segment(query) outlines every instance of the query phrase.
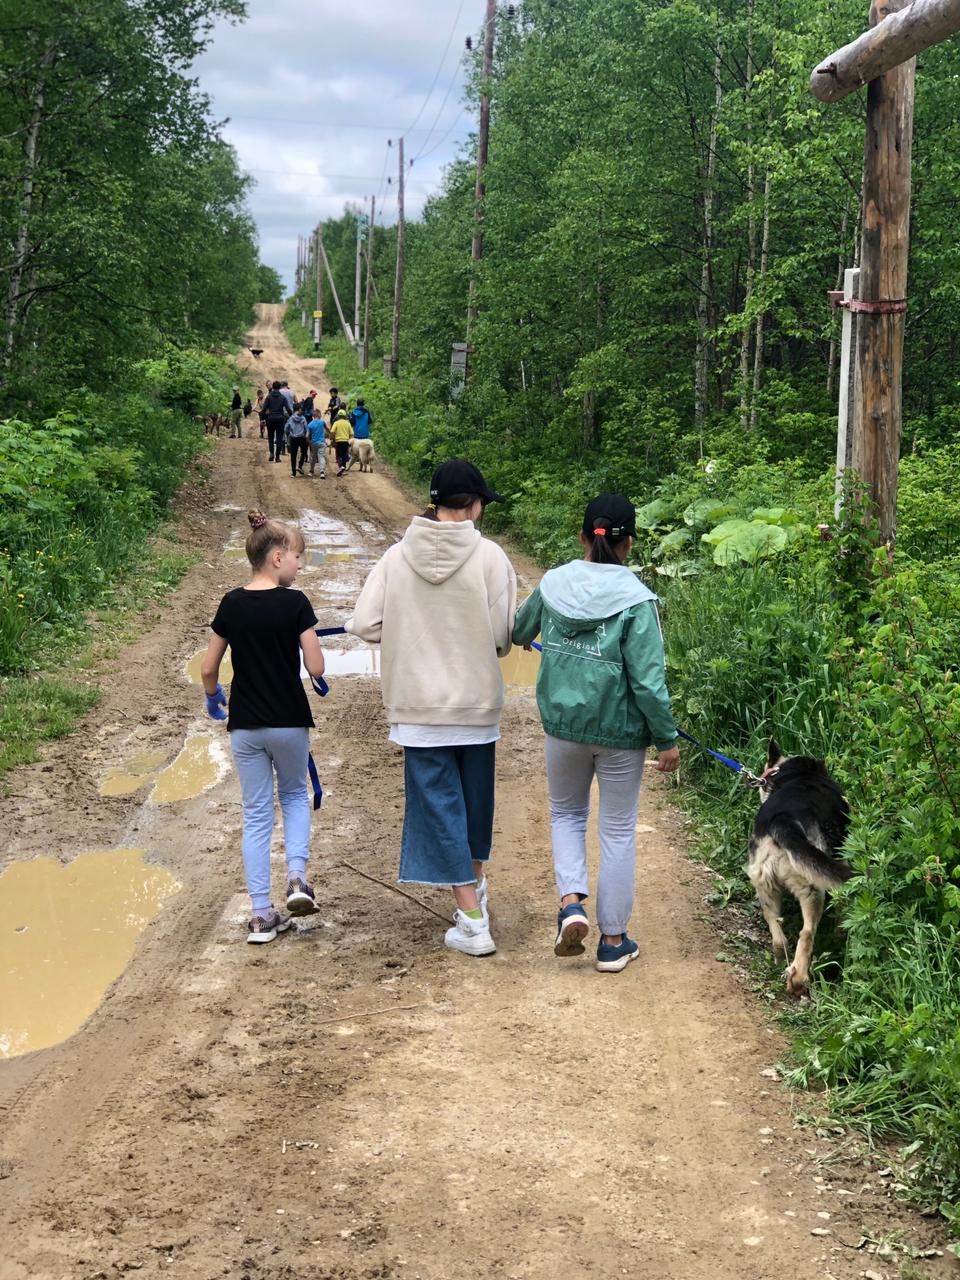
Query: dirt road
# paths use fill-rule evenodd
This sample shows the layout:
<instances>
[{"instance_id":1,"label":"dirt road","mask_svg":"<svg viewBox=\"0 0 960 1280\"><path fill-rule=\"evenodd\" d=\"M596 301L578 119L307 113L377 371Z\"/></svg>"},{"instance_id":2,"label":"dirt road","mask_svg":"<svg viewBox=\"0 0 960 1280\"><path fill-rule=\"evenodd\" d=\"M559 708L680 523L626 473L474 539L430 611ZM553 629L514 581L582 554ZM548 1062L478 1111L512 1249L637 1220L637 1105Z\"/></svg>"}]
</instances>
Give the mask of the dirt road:
<instances>
[{"instance_id":1,"label":"dirt road","mask_svg":"<svg viewBox=\"0 0 960 1280\"><path fill-rule=\"evenodd\" d=\"M138 846L181 885L143 932L132 960L84 1027L61 1044L0 1062L0 1278L140 1276L307 1279L630 1276L664 1280L899 1277L901 1261L856 1250L859 1240L899 1230L911 1244L937 1245L937 1227L894 1203L883 1179L850 1157L846 1143L793 1125L789 1099L769 1074L782 1045L729 967L716 962L717 940L701 920L703 880L684 858L682 820L648 786L640 819L641 872L637 922L643 960L619 976L595 974L588 956L561 963L552 956L553 897L539 724L531 690L513 690L504 719L491 893L498 954L480 961L445 952L436 916L342 865L394 881L402 805L401 753L387 743L376 678L331 675L331 694L318 709L314 750L328 794L315 824L313 869L323 912L271 947L244 946L237 783L231 770L197 796L159 804L148 782L124 796L100 796L103 777L135 756L173 762L187 741L219 733L201 714L201 693L184 675L221 593L246 576L237 552L247 506L304 520L320 552L301 580L325 626L342 620L371 559L402 531L414 507L386 472L310 481L268 462L260 439L218 442L208 485L181 501L182 536L205 553L161 615L146 618L140 640L105 666L105 700L78 733L17 774L4 808L4 866L51 854L67 867L80 851ZM286 374L296 390L326 385L319 362L296 360L281 332L278 308L264 307L250 344L265 348L255 374ZM99 920L73 917L65 927L96 940ZM914 1275L953 1276L955 1263L936 1258ZM446 897L424 891L422 900L446 912ZM516 558L528 585L536 568Z\"/></svg>"}]
</instances>

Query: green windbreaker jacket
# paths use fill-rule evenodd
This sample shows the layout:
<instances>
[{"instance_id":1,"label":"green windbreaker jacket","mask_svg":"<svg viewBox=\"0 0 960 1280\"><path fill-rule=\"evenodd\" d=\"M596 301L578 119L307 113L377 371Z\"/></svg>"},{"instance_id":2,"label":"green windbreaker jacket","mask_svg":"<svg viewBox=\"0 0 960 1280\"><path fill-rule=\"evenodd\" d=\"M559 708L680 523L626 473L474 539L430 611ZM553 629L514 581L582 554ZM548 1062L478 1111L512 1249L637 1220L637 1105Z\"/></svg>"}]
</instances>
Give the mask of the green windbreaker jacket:
<instances>
[{"instance_id":1,"label":"green windbreaker jacket","mask_svg":"<svg viewBox=\"0 0 960 1280\"><path fill-rule=\"evenodd\" d=\"M677 736L666 687L663 645L655 596L625 565L597 565L581 559L548 572L517 614L513 635L514 644L527 645L540 633L543 650L537 685L537 700L545 732L557 738L618 748L644 749L653 743L660 751L674 746Z\"/></svg>"}]
</instances>

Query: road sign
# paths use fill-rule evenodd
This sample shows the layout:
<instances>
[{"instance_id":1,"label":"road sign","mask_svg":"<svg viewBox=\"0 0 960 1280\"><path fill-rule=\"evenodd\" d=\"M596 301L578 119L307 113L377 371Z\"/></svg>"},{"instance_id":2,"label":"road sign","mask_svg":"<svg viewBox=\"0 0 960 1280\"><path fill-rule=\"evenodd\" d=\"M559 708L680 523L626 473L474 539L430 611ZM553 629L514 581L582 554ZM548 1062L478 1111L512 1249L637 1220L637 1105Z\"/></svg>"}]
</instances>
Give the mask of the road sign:
<instances>
[{"instance_id":1,"label":"road sign","mask_svg":"<svg viewBox=\"0 0 960 1280\"><path fill-rule=\"evenodd\" d=\"M322 310L313 310L313 319L321 319L323 314Z\"/></svg>"}]
</instances>

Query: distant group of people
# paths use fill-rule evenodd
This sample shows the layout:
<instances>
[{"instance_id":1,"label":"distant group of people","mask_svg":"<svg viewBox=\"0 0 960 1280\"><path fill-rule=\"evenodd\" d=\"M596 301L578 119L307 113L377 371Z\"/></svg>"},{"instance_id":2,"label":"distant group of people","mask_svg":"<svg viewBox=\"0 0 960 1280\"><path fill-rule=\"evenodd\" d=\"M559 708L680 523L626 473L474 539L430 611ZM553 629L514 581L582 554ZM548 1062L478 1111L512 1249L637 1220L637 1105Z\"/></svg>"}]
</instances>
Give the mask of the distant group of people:
<instances>
[{"instance_id":1,"label":"distant group of people","mask_svg":"<svg viewBox=\"0 0 960 1280\"><path fill-rule=\"evenodd\" d=\"M493 953L487 872L493 839L495 753L504 701L504 684L498 660L515 644L530 648L539 634L543 647L536 695L546 738L546 765L558 910L553 950L560 957L582 955L589 927L586 831L592 781L599 784L598 971L619 972L638 956L639 944L627 933L634 900L637 807L646 751L655 745L661 773L678 768L677 732L670 710L656 597L625 564L636 532L636 509L624 495L605 491L587 504L579 534L583 557L549 571L518 611L516 574L502 549L479 532L485 506L505 500L467 459L453 459L436 468L427 508L370 571L346 626L347 632L380 648L383 699L392 741L404 751L405 797L399 880L452 889L456 911L444 944L471 957ZM252 905L248 942L268 943L290 928L291 917L319 910L306 871L309 853L308 732L314 723L300 667L317 679L325 672L315 613L307 596L292 588L303 561L306 541L298 528L251 510L246 548L252 580L223 596L201 670L208 714L226 720L243 797L243 857ZM283 817L287 871L286 912L276 909L271 896L270 852L275 776ZM233 679L228 702L217 676L228 645L232 649Z\"/></svg>"},{"instance_id":2,"label":"distant group of people","mask_svg":"<svg viewBox=\"0 0 960 1280\"><path fill-rule=\"evenodd\" d=\"M350 440L370 440L373 417L361 396L352 410L337 388L332 386L325 417L316 404L317 390L312 389L298 401L287 380L275 380L265 394L261 389L257 390L256 410L259 420L261 438L267 437L269 462L279 462L285 454L289 454L292 476L303 475L309 452L310 475L324 479L326 474L326 450L329 444L335 451L338 477L344 475L350 462Z\"/></svg>"}]
</instances>

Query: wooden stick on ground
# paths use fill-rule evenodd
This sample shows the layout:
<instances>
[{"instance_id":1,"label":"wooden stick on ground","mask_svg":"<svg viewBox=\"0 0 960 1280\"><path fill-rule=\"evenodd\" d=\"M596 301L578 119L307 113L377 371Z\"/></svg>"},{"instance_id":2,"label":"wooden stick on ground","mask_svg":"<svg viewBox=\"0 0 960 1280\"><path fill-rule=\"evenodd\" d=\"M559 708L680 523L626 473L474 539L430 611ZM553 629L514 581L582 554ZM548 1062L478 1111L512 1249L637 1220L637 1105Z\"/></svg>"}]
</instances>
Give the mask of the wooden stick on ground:
<instances>
[{"instance_id":1,"label":"wooden stick on ground","mask_svg":"<svg viewBox=\"0 0 960 1280\"><path fill-rule=\"evenodd\" d=\"M311 1027L320 1027L337 1023L369 1018L393 1012L409 1011L431 1006L432 1002L428 1001L406 1006L392 1006L374 1010L362 1011L352 1014L345 1014L339 1017L311 1023Z\"/></svg>"},{"instance_id":2,"label":"wooden stick on ground","mask_svg":"<svg viewBox=\"0 0 960 1280\"><path fill-rule=\"evenodd\" d=\"M442 914L418 898L395 885L359 869L353 864L341 859L339 865L346 867L367 880L379 884L417 904L422 908L448 924L450 923L452 917Z\"/></svg>"}]
</instances>

